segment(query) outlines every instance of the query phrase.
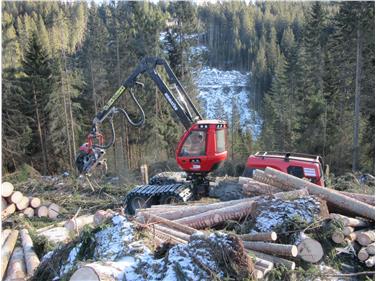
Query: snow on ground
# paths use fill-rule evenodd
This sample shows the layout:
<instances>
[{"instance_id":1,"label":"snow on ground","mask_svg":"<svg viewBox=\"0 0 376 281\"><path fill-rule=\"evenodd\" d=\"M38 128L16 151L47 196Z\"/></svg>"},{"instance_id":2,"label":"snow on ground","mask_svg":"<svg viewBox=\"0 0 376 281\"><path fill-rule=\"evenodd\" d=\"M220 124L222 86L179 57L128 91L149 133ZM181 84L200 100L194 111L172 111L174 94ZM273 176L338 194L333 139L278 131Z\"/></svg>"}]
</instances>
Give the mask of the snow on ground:
<instances>
[{"instance_id":1,"label":"snow on ground","mask_svg":"<svg viewBox=\"0 0 376 281\"><path fill-rule=\"evenodd\" d=\"M206 114L206 118L211 119L224 119L231 122L232 115L234 110L237 110L240 117L240 124L243 129L251 131L253 136L259 135L261 123L261 121L256 112L250 109L250 100L249 100L251 88L249 84L250 73L242 73L236 70L230 70L226 71L208 67L205 67L196 73L196 77L195 81L199 91L198 97L202 104Z\"/></svg>"}]
</instances>

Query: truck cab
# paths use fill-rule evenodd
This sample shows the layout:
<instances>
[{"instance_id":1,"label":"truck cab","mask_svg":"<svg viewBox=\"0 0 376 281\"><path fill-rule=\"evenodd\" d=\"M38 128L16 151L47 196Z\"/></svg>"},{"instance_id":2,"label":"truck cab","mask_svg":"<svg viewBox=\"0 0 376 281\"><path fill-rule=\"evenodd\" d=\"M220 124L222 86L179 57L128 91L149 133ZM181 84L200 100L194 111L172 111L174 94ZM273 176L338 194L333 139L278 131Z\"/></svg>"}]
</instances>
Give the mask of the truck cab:
<instances>
[{"instance_id":1,"label":"truck cab","mask_svg":"<svg viewBox=\"0 0 376 281\"><path fill-rule=\"evenodd\" d=\"M322 157L308 154L284 152L272 152L262 151L249 156L247 160L246 167L243 174L244 177L252 177L254 172L256 169L263 170L267 167L273 168L285 173L290 174L299 178L302 178L320 186L325 186L323 167L323 162Z\"/></svg>"}]
</instances>

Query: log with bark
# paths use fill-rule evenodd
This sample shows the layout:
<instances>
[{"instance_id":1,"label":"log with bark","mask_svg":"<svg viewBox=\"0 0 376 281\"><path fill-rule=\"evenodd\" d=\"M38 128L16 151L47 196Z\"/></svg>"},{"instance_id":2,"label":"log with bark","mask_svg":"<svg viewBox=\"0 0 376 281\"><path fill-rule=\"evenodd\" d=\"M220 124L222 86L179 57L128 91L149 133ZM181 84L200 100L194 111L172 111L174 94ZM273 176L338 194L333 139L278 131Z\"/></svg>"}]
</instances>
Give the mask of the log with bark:
<instances>
[{"instance_id":1,"label":"log with bark","mask_svg":"<svg viewBox=\"0 0 376 281\"><path fill-rule=\"evenodd\" d=\"M21 211L25 209L29 206L29 198L25 196L23 196L23 197L17 204L16 202L16 206L17 210Z\"/></svg>"},{"instance_id":2,"label":"log with bark","mask_svg":"<svg viewBox=\"0 0 376 281\"><path fill-rule=\"evenodd\" d=\"M11 229L4 229L1 234L1 245L2 247L8 237L12 231Z\"/></svg>"},{"instance_id":3,"label":"log with bark","mask_svg":"<svg viewBox=\"0 0 376 281\"><path fill-rule=\"evenodd\" d=\"M254 201L248 201L240 203L235 205L209 211L199 214L182 218L175 221L177 222L198 229L202 229L213 226L226 221L231 220L237 220L249 216L252 212L256 202Z\"/></svg>"},{"instance_id":4,"label":"log with bark","mask_svg":"<svg viewBox=\"0 0 376 281\"><path fill-rule=\"evenodd\" d=\"M371 255L375 255L375 243L373 243L369 244L366 248L367 252Z\"/></svg>"},{"instance_id":5,"label":"log with bark","mask_svg":"<svg viewBox=\"0 0 376 281\"><path fill-rule=\"evenodd\" d=\"M274 256L263 253L256 251L252 250L248 250L250 254L262 259L267 260L274 263L274 264L281 265L285 266L288 270L294 270L296 266L295 262L289 260Z\"/></svg>"},{"instance_id":6,"label":"log with bark","mask_svg":"<svg viewBox=\"0 0 376 281\"><path fill-rule=\"evenodd\" d=\"M243 240L244 241L276 241L277 239L277 233L273 231L272 232L256 233L247 234L239 235L239 238Z\"/></svg>"},{"instance_id":7,"label":"log with bark","mask_svg":"<svg viewBox=\"0 0 376 281\"><path fill-rule=\"evenodd\" d=\"M173 210L163 213L159 213L158 216L163 217L170 220L177 220L186 217L191 216L209 211L219 209L230 206L240 203L252 201L259 199L261 197L254 197L252 198L248 198L223 202L215 203L204 205L183 206L177 209Z\"/></svg>"},{"instance_id":8,"label":"log with bark","mask_svg":"<svg viewBox=\"0 0 376 281\"><path fill-rule=\"evenodd\" d=\"M24 196L23 195L22 193L18 191L14 191L8 198L7 196L8 203L12 204L12 203L16 204L22 200Z\"/></svg>"},{"instance_id":9,"label":"log with bark","mask_svg":"<svg viewBox=\"0 0 376 281\"><path fill-rule=\"evenodd\" d=\"M114 281L118 280L117 276L121 274L123 270L123 268L115 262L109 262L101 263L97 262L95 263L87 264L75 271L69 280L72 281L81 281L85 280L96 281Z\"/></svg>"},{"instance_id":10,"label":"log with bark","mask_svg":"<svg viewBox=\"0 0 376 281\"><path fill-rule=\"evenodd\" d=\"M12 194L14 190L14 186L9 182L3 182L1 186L1 193L2 197L8 197Z\"/></svg>"},{"instance_id":11,"label":"log with bark","mask_svg":"<svg viewBox=\"0 0 376 281\"><path fill-rule=\"evenodd\" d=\"M280 191L291 191L291 189L295 189L296 188L291 188L290 186L283 184L280 182L275 180L274 178L267 174L263 171L259 170L255 170L254 172L253 179L259 182L273 186L280 189Z\"/></svg>"},{"instance_id":12,"label":"log with bark","mask_svg":"<svg viewBox=\"0 0 376 281\"><path fill-rule=\"evenodd\" d=\"M29 200L29 205L33 208L35 209L41 206L41 200L39 198L35 197L30 197Z\"/></svg>"},{"instance_id":13,"label":"log with bark","mask_svg":"<svg viewBox=\"0 0 376 281\"><path fill-rule=\"evenodd\" d=\"M84 215L76 218L75 217L67 221L64 225L64 227L70 231L79 231L86 225L95 223L94 222L94 215Z\"/></svg>"},{"instance_id":14,"label":"log with bark","mask_svg":"<svg viewBox=\"0 0 376 281\"><path fill-rule=\"evenodd\" d=\"M340 222L345 226L356 227L367 227L371 224L369 222L363 219L359 218L354 218L345 216L340 214L332 213L330 214L330 218L334 220L338 220Z\"/></svg>"},{"instance_id":15,"label":"log with bark","mask_svg":"<svg viewBox=\"0 0 376 281\"><path fill-rule=\"evenodd\" d=\"M371 195L356 193L341 191L337 191L340 193L344 195L355 199L363 202L372 206L375 206L375 196L373 195Z\"/></svg>"},{"instance_id":16,"label":"log with bark","mask_svg":"<svg viewBox=\"0 0 376 281\"><path fill-rule=\"evenodd\" d=\"M2 247L1 252L1 271L0 275L2 279L3 278L8 265L9 260L11 255L12 254L17 241L18 235L19 234L18 230L12 230L11 234L10 234Z\"/></svg>"},{"instance_id":17,"label":"log with bark","mask_svg":"<svg viewBox=\"0 0 376 281\"><path fill-rule=\"evenodd\" d=\"M175 237L188 242L190 238L190 235L184 233L170 228L164 227L166 226L161 226L156 224L156 225L149 226L152 233L154 229L155 229L161 232L163 232L167 234L171 235Z\"/></svg>"},{"instance_id":18,"label":"log with bark","mask_svg":"<svg viewBox=\"0 0 376 281\"><path fill-rule=\"evenodd\" d=\"M35 213L39 218L44 217L48 217L48 209L47 207L42 205L43 206L41 206L36 209L35 208Z\"/></svg>"},{"instance_id":19,"label":"log with bark","mask_svg":"<svg viewBox=\"0 0 376 281\"><path fill-rule=\"evenodd\" d=\"M10 260L6 276L6 280L12 281L19 280L17 281L26 280L26 269L23 251L21 247L16 247L14 250Z\"/></svg>"},{"instance_id":20,"label":"log with bark","mask_svg":"<svg viewBox=\"0 0 376 281\"><path fill-rule=\"evenodd\" d=\"M165 225L173 229L175 229L184 233L191 235L198 232L197 230L191 227L172 221L169 220L158 216L147 213L141 213L140 216L136 218L136 220L142 223L148 224L152 223L156 223L160 224Z\"/></svg>"},{"instance_id":21,"label":"log with bark","mask_svg":"<svg viewBox=\"0 0 376 281\"><path fill-rule=\"evenodd\" d=\"M34 251L33 247L33 243L27 229L21 229L20 233L25 260L27 272L27 276L33 276L34 273L36 269L39 265L40 263L39 259Z\"/></svg>"},{"instance_id":22,"label":"log with bark","mask_svg":"<svg viewBox=\"0 0 376 281\"><path fill-rule=\"evenodd\" d=\"M321 260L324 255L324 252L321 244L316 240L301 232L299 235L298 244L297 242L298 253L298 257L299 257L303 260L310 263L316 263Z\"/></svg>"},{"instance_id":23,"label":"log with bark","mask_svg":"<svg viewBox=\"0 0 376 281\"><path fill-rule=\"evenodd\" d=\"M373 242L375 241L375 231L373 230L370 230L366 231L361 231L357 232L357 237L356 239L359 244L363 246L367 246Z\"/></svg>"},{"instance_id":24,"label":"log with bark","mask_svg":"<svg viewBox=\"0 0 376 281\"><path fill-rule=\"evenodd\" d=\"M300 190L296 190L281 192L277 192L279 193L274 194L274 198L284 200L292 200L304 197L309 196L309 193L307 189L298 189Z\"/></svg>"},{"instance_id":25,"label":"log with bark","mask_svg":"<svg viewBox=\"0 0 376 281\"><path fill-rule=\"evenodd\" d=\"M31 207L29 207L23 210L23 214L29 218L35 217L34 216L34 209Z\"/></svg>"},{"instance_id":26,"label":"log with bark","mask_svg":"<svg viewBox=\"0 0 376 281\"><path fill-rule=\"evenodd\" d=\"M1 220L4 221L6 219L16 211L16 206L15 204L11 204L8 206L2 211L1 216Z\"/></svg>"},{"instance_id":27,"label":"log with bark","mask_svg":"<svg viewBox=\"0 0 376 281\"><path fill-rule=\"evenodd\" d=\"M267 274L269 272L274 268L274 263L270 261L266 260L256 257L254 263L254 268L262 273L262 277L257 279L261 279L264 278Z\"/></svg>"},{"instance_id":28,"label":"log with bark","mask_svg":"<svg viewBox=\"0 0 376 281\"><path fill-rule=\"evenodd\" d=\"M244 194L248 196L262 195L264 194L269 195L281 192L283 190L279 188L268 184L262 183L253 179L249 179L247 183L243 184L243 188L242 189Z\"/></svg>"},{"instance_id":29,"label":"log with bark","mask_svg":"<svg viewBox=\"0 0 376 281\"><path fill-rule=\"evenodd\" d=\"M269 167L265 168L265 172L272 177L277 181L281 183L292 187L292 189L307 188L310 194L318 196L331 203L344 209L354 213L361 216L375 220L375 207L349 197L330 189L321 187L312 183L285 173L279 171Z\"/></svg>"},{"instance_id":30,"label":"log with bark","mask_svg":"<svg viewBox=\"0 0 376 281\"><path fill-rule=\"evenodd\" d=\"M369 255L365 247L364 247L360 249L357 255L358 259L361 261L366 261L369 257Z\"/></svg>"},{"instance_id":31,"label":"log with bark","mask_svg":"<svg viewBox=\"0 0 376 281\"><path fill-rule=\"evenodd\" d=\"M107 220L113 217L114 213L112 210L98 210L94 215L93 222L95 226L97 226L101 224Z\"/></svg>"},{"instance_id":32,"label":"log with bark","mask_svg":"<svg viewBox=\"0 0 376 281\"><path fill-rule=\"evenodd\" d=\"M48 217L51 219L56 219L58 216L60 211L60 207L56 204L55 203L51 203L50 205L49 203L48 210Z\"/></svg>"},{"instance_id":33,"label":"log with bark","mask_svg":"<svg viewBox=\"0 0 376 281\"><path fill-rule=\"evenodd\" d=\"M269 254L272 254L284 256L295 257L298 255L298 251L297 246L293 245L280 244L263 242L247 241L243 241L244 246L246 249L258 251Z\"/></svg>"}]
</instances>

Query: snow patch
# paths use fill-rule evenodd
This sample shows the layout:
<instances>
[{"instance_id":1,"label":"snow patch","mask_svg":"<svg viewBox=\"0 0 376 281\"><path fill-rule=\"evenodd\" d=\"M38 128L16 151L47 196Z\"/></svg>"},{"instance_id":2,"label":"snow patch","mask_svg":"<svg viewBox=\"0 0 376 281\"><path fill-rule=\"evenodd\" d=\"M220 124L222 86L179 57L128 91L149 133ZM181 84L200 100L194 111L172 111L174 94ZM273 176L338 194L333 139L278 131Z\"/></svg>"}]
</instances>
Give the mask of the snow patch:
<instances>
[{"instance_id":1,"label":"snow patch","mask_svg":"<svg viewBox=\"0 0 376 281\"><path fill-rule=\"evenodd\" d=\"M245 73L235 70L230 70L226 71L208 67L204 67L195 74L195 82L199 91L198 97L202 104L208 119L223 119L231 121L234 110L237 110L240 118L240 124L243 130L251 132L253 136L257 137L259 135L261 127L261 120L257 113L250 108L250 104L251 88L249 84L251 73Z\"/></svg>"}]
</instances>

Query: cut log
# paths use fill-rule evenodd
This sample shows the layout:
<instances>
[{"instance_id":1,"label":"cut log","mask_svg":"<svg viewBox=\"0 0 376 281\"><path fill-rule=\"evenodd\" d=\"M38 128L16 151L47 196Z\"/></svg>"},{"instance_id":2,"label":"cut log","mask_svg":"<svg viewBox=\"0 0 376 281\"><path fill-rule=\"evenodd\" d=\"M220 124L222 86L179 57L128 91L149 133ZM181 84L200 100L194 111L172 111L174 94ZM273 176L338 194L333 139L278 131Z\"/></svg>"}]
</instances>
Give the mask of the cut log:
<instances>
[{"instance_id":1,"label":"cut log","mask_svg":"<svg viewBox=\"0 0 376 281\"><path fill-rule=\"evenodd\" d=\"M4 229L1 234L1 246L3 246L6 240L12 231L11 229Z\"/></svg>"},{"instance_id":2,"label":"cut log","mask_svg":"<svg viewBox=\"0 0 376 281\"><path fill-rule=\"evenodd\" d=\"M170 234L163 232L157 229L155 229L150 233L154 236L160 240L174 244L185 244L188 242L185 240L183 240Z\"/></svg>"},{"instance_id":3,"label":"cut log","mask_svg":"<svg viewBox=\"0 0 376 281\"><path fill-rule=\"evenodd\" d=\"M78 231L82 229L85 225L92 224L94 223L94 215L85 215L74 218L73 218L67 221L64 225L64 227L70 231Z\"/></svg>"},{"instance_id":4,"label":"cut log","mask_svg":"<svg viewBox=\"0 0 376 281\"><path fill-rule=\"evenodd\" d=\"M29 206L29 198L25 196L17 203L16 202L16 206L17 210L21 211L25 209Z\"/></svg>"},{"instance_id":5,"label":"cut log","mask_svg":"<svg viewBox=\"0 0 376 281\"><path fill-rule=\"evenodd\" d=\"M31 207L29 207L23 210L23 214L29 218L35 217L34 216L34 209Z\"/></svg>"},{"instance_id":6,"label":"cut log","mask_svg":"<svg viewBox=\"0 0 376 281\"><path fill-rule=\"evenodd\" d=\"M374 267L375 265L375 256L372 256L368 258L365 262L366 266L369 267Z\"/></svg>"},{"instance_id":7,"label":"cut log","mask_svg":"<svg viewBox=\"0 0 376 281\"><path fill-rule=\"evenodd\" d=\"M364 194L354 193L342 191L337 191L340 193L344 195L355 199L363 202L372 206L375 206L375 197L374 195L370 195Z\"/></svg>"},{"instance_id":8,"label":"cut log","mask_svg":"<svg viewBox=\"0 0 376 281\"><path fill-rule=\"evenodd\" d=\"M276 241L277 239L277 233L273 231L272 232L258 233L247 234L239 235L239 238L245 241Z\"/></svg>"},{"instance_id":9,"label":"cut log","mask_svg":"<svg viewBox=\"0 0 376 281\"><path fill-rule=\"evenodd\" d=\"M22 200L24 196L23 195L22 193L18 191L14 191L8 198L7 196L8 203L12 204L12 203L16 204Z\"/></svg>"},{"instance_id":10,"label":"cut log","mask_svg":"<svg viewBox=\"0 0 376 281\"><path fill-rule=\"evenodd\" d=\"M166 219L158 216L146 213L147 214L139 214L143 216L136 218L139 222L144 223L158 223L180 231L187 234L191 235L198 232L197 230L188 226L172 221Z\"/></svg>"},{"instance_id":11,"label":"cut log","mask_svg":"<svg viewBox=\"0 0 376 281\"><path fill-rule=\"evenodd\" d=\"M281 255L282 256L296 257L298 254L298 250L296 246L294 245L278 244L274 243L260 242L243 241L244 246L246 249L258 251L269 254Z\"/></svg>"},{"instance_id":12,"label":"cut log","mask_svg":"<svg viewBox=\"0 0 376 281\"><path fill-rule=\"evenodd\" d=\"M255 201L261 197L254 197L252 198L248 198L236 200L226 201L228 202L222 202L205 205L197 205L184 207L180 207L179 209L169 211L169 212L157 214L160 216L167 219L172 220L176 220L190 216L191 216L209 211L223 208L231 206L234 206L235 204L247 202L251 201Z\"/></svg>"},{"instance_id":13,"label":"cut log","mask_svg":"<svg viewBox=\"0 0 376 281\"><path fill-rule=\"evenodd\" d=\"M190 238L190 235L188 235L179 231L162 226L158 225L154 225L150 227L152 233L154 228L169 235L171 235L180 239L188 242Z\"/></svg>"},{"instance_id":14,"label":"cut log","mask_svg":"<svg viewBox=\"0 0 376 281\"><path fill-rule=\"evenodd\" d=\"M68 230L64 227L60 226L59 226L48 229L47 229L38 233L38 236L44 236L46 239L52 243L57 244L63 242L61 243L65 243L71 240L72 236Z\"/></svg>"},{"instance_id":15,"label":"cut log","mask_svg":"<svg viewBox=\"0 0 376 281\"><path fill-rule=\"evenodd\" d=\"M1 204L1 211L3 211L8 205L8 204L5 198L2 197Z\"/></svg>"},{"instance_id":16,"label":"cut log","mask_svg":"<svg viewBox=\"0 0 376 281\"><path fill-rule=\"evenodd\" d=\"M332 234L332 239L335 243L340 244L341 244L345 242L345 236L341 230L335 230Z\"/></svg>"},{"instance_id":17,"label":"cut log","mask_svg":"<svg viewBox=\"0 0 376 281\"><path fill-rule=\"evenodd\" d=\"M261 271L263 275L263 277L265 277L267 273L271 271L274 267L274 266L273 262L256 257L255 259L254 266L255 269Z\"/></svg>"},{"instance_id":18,"label":"cut log","mask_svg":"<svg viewBox=\"0 0 376 281\"><path fill-rule=\"evenodd\" d=\"M29 200L29 205L33 208L35 209L41 206L41 200L39 198L35 197L30 197Z\"/></svg>"},{"instance_id":19,"label":"cut log","mask_svg":"<svg viewBox=\"0 0 376 281\"><path fill-rule=\"evenodd\" d=\"M1 220L4 221L6 219L16 211L16 206L15 204L11 204L8 206L2 211L1 216Z\"/></svg>"},{"instance_id":20,"label":"cut log","mask_svg":"<svg viewBox=\"0 0 376 281\"><path fill-rule=\"evenodd\" d=\"M51 219L56 219L58 216L60 211L60 207L56 204L55 203L51 203L48 207L48 217Z\"/></svg>"},{"instance_id":21,"label":"cut log","mask_svg":"<svg viewBox=\"0 0 376 281\"><path fill-rule=\"evenodd\" d=\"M345 236L349 236L353 231L354 233L354 228L349 226L347 226L343 228L343 233Z\"/></svg>"},{"instance_id":22,"label":"cut log","mask_svg":"<svg viewBox=\"0 0 376 281\"><path fill-rule=\"evenodd\" d=\"M324 252L322 246L317 240L313 239L305 234L304 233L300 233L299 242L297 246L298 250L298 257L299 257L303 260L310 263L316 263L321 260L324 255Z\"/></svg>"},{"instance_id":23,"label":"cut log","mask_svg":"<svg viewBox=\"0 0 376 281\"><path fill-rule=\"evenodd\" d=\"M249 179L247 183L243 184L243 193L249 196L251 195L255 196L256 195L268 194L269 195L281 192L283 190L277 187L268 184L262 183L253 179Z\"/></svg>"},{"instance_id":24,"label":"cut log","mask_svg":"<svg viewBox=\"0 0 376 281\"><path fill-rule=\"evenodd\" d=\"M287 200L293 200L299 198L305 197L309 195L309 193L307 189L301 189L297 190L294 190L285 192L281 192L274 194L274 196L276 199Z\"/></svg>"},{"instance_id":25,"label":"cut log","mask_svg":"<svg viewBox=\"0 0 376 281\"><path fill-rule=\"evenodd\" d=\"M6 276L7 276L6 280L12 281L19 280L26 280L26 268L25 264L23 251L21 247L16 247L14 250L10 260Z\"/></svg>"},{"instance_id":26,"label":"cut log","mask_svg":"<svg viewBox=\"0 0 376 281\"><path fill-rule=\"evenodd\" d=\"M293 176L288 174L283 173L279 171L269 167L268 166L265 170L266 173L271 176L277 181L290 186L294 189L303 188L307 188L310 194L318 196L339 207L347 210L361 216L375 220L375 207L349 197L330 189L321 187L312 183Z\"/></svg>"},{"instance_id":27,"label":"cut log","mask_svg":"<svg viewBox=\"0 0 376 281\"><path fill-rule=\"evenodd\" d=\"M262 259L267 260L274 263L274 264L281 265L285 266L288 270L294 270L296 266L295 262L289 260L274 256L259 252L252 250L251 249L250 254Z\"/></svg>"},{"instance_id":28,"label":"cut log","mask_svg":"<svg viewBox=\"0 0 376 281\"><path fill-rule=\"evenodd\" d=\"M27 274L28 277L33 276L34 273L36 269L39 265L40 263L39 259L34 251L33 247L33 243L31 238L28 232L28 230L24 229L23 228L20 232L23 250L24 255L25 259Z\"/></svg>"},{"instance_id":29,"label":"cut log","mask_svg":"<svg viewBox=\"0 0 376 281\"><path fill-rule=\"evenodd\" d=\"M253 179L259 182L267 184L275 187L280 189L281 190L286 191L290 191L297 188L291 188L293 187L281 183L281 182L275 180L274 178L267 174L263 171L259 170L255 170L254 174L253 175Z\"/></svg>"},{"instance_id":30,"label":"cut log","mask_svg":"<svg viewBox=\"0 0 376 281\"><path fill-rule=\"evenodd\" d=\"M369 255L365 247L364 247L360 249L357 255L357 256L360 261L364 261L368 259L369 257Z\"/></svg>"},{"instance_id":31,"label":"cut log","mask_svg":"<svg viewBox=\"0 0 376 281\"><path fill-rule=\"evenodd\" d=\"M85 280L96 281L116 281L118 276L122 273L123 267L119 265L115 262L107 262L103 264L98 263L94 263L88 264L82 267L75 271L69 280L72 281L81 281Z\"/></svg>"},{"instance_id":32,"label":"cut log","mask_svg":"<svg viewBox=\"0 0 376 281\"><path fill-rule=\"evenodd\" d=\"M14 186L9 182L3 182L1 188L1 193L2 197L8 197L12 194L14 190Z\"/></svg>"},{"instance_id":33,"label":"cut log","mask_svg":"<svg viewBox=\"0 0 376 281\"><path fill-rule=\"evenodd\" d=\"M375 231L373 230L369 230L367 231L361 231L357 232L357 240L359 244L363 246L367 246L373 242L375 241Z\"/></svg>"},{"instance_id":34,"label":"cut log","mask_svg":"<svg viewBox=\"0 0 376 281\"><path fill-rule=\"evenodd\" d=\"M35 210L36 215L40 218L43 217L48 217L48 208L45 206L41 206L39 207Z\"/></svg>"},{"instance_id":35,"label":"cut log","mask_svg":"<svg viewBox=\"0 0 376 281\"><path fill-rule=\"evenodd\" d=\"M237 220L250 215L252 212L256 202L254 201L249 201L247 202L239 203L235 205L219 209L208 211L207 212L188 217L182 218L175 221L177 222L198 229L202 229L213 226L228 220Z\"/></svg>"},{"instance_id":36,"label":"cut log","mask_svg":"<svg viewBox=\"0 0 376 281\"><path fill-rule=\"evenodd\" d=\"M356 232L353 232L351 233L345 238L352 242L354 242L356 240L357 234Z\"/></svg>"},{"instance_id":37,"label":"cut log","mask_svg":"<svg viewBox=\"0 0 376 281\"><path fill-rule=\"evenodd\" d=\"M253 274L255 279L258 280L262 280L264 277L264 275L262 271L255 268L253 272L251 273Z\"/></svg>"},{"instance_id":38,"label":"cut log","mask_svg":"<svg viewBox=\"0 0 376 281\"><path fill-rule=\"evenodd\" d=\"M359 227L367 227L371 224L365 220L363 220L359 218L353 218L349 217L339 214L331 213L330 216L331 219L337 220L341 222L344 226Z\"/></svg>"},{"instance_id":39,"label":"cut log","mask_svg":"<svg viewBox=\"0 0 376 281\"><path fill-rule=\"evenodd\" d=\"M8 238L5 242L1 250L1 266L2 264L0 276L3 277L7 268L10 257L13 251L17 241L18 235L19 234L18 230L12 230L12 231Z\"/></svg>"},{"instance_id":40,"label":"cut log","mask_svg":"<svg viewBox=\"0 0 376 281\"><path fill-rule=\"evenodd\" d=\"M94 215L93 222L95 226L97 226L101 224L107 220L108 219L112 218L114 214L112 211L98 210Z\"/></svg>"},{"instance_id":41,"label":"cut log","mask_svg":"<svg viewBox=\"0 0 376 281\"><path fill-rule=\"evenodd\" d=\"M366 248L367 252L371 255L375 255L375 243L373 243L369 244Z\"/></svg>"}]
</instances>

